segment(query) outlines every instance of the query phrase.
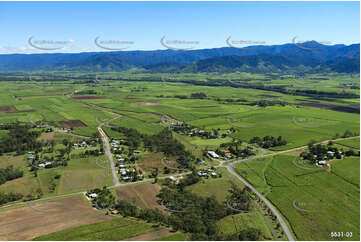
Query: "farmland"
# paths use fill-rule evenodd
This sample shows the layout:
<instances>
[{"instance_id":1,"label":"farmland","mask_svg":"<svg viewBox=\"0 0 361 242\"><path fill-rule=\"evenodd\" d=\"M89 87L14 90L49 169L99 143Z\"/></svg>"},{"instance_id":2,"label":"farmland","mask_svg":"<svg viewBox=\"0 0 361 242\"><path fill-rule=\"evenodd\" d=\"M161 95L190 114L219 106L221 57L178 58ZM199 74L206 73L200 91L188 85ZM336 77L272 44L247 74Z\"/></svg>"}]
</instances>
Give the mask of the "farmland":
<instances>
[{"instance_id":1,"label":"farmland","mask_svg":"<svg viewBox=\"0 0 361 242\"><path fill-rule=\"evenodd\" d=\"M359 158L346 158L331 164L332 173L322 170L307 170L301 169L293 164L294 156L284 155L278 155L251 161L244 164L242 163L237 166L237 172L243 176L266 195L268 199L274 203L288 220L298 239L302 240L307 238L317 240L323 237L330 236L328 232L337 229L341 229L353 232L353 237L348 239L358 240L359 236L359 182ZM351 166L354 171L350 171ZM317 227L317 234L315 230Z\"/></svg>"},{"instance_id":2,"label":"farmland","mask_svg":"<svg viewBox=\"0 0 361 242\"><path fill-rule=\"evenodd\" d=\"M359 98L319 98L294 90L308 90L343 93L359 94L359 90L340 88L347 84L357 86L359 76L349 76L345 74L323 75L308 75L301 78L288 75L276 75L271 79L263 74L235 73L228 75L211 73L193 74L175 74L165 81L157 81L159 74L124 73L98 73L97 80L78 81L84 73L74 73L76 80L63 73L52 73L66 79L61 81L42 80L40 73L38 81L2 82L0 89L0 125L0 139L6 139L13 130L6 125L28 125L30 131L39 132L36 141L40 143L41 149L28 150L22 154L14 150L0 155L0 168L14 167L23 170L23 176L0 184L0 192L6 194L13 192L24 195L21 199L5 204L10 206L0 211L0 216L20 217L24 222L24 232L14 229L0 233L0 239L73 240L120 240L128 238L145 238L153 240L189 240L193 235L179 231L171 235L164 225L153 226L152 222L130 217L126 218L115 215L105 215L80 198L75 202L80 205L79 213L91 214L83 221L72 221L64 211L53 210L65 221L54 220L57 226L50 230L43 224L31 227L32 216L39 216L27 206L17 205L21 201L48 199L58 196L86 192L96 188L108 187L117 199L135 204L139 209L159 209L164 214L171 214L159 202L158 193L165 188L176 189L192 170L206 172L197 182L184 185L184 190L205 198L214 197L217 202L224 204L234 184L242 190L246 185L227 171L233 161L242 160L233 169L267 198L280 212L297 240L331 240L330 231L348 231L353 233L351 240L359 240L359 156L359 138L350 138L359 135ZM232 236L242 228L260 230L264 240L282 240L288 238L274 217L263 205L249 212L225 216L217 222L217 236ZM334 139L334 146L346 152L352 148L356 155L329 160L330 169L323 169L311 164L300 163L299 156L311 141L315 143ZM40 162L61 160L63 165L38 169ZM266 136L284 141L268 147L262 146ZM287 93L266 89L281 85L289 86ZM237 155L239 151L249 148L256 153L242 157ZM253 87L261 80L266 80L263 89ZM35 207L48 207L51 202L40 202ZM211 157L207 151L217 151L219 158ZM32 153L40 161L34 166ZM109 155L114 161L114 169L109 161ZM294 162L310 169L298 168ZM225 78L230 79L231 84L223 82ZM170 144L175 145L168 150L164 149ZM250 142L258 137L260 142ZM108 139L108 151L104 134ZM302 147L299 151L291 149Z\"/></svg>"}]
</instances>

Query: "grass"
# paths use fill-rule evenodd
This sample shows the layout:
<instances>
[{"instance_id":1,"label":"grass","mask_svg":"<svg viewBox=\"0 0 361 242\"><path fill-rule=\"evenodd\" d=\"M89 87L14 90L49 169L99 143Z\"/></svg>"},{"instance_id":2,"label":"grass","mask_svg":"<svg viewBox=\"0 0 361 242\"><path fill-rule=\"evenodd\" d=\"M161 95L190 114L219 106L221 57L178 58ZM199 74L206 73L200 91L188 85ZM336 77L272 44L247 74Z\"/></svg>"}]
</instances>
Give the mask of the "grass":
<instances>
[{"instance_id":1,"label":"grass","mask_svg":"<svg viewBox=\"0 0 361 242\"><path fill-rule=\"evenodd\" d=\"M339 141L335 142L338 144L342 144L341 145L360 150L360 138L354 138L356 139L351 139Z\"/></svg>"},{"instance_id":2,"label":"grass","mask_svg":"<svg viewBox=\"0 0 361 242\"><path fill-rule=\"evenodd\" d=\"M335 160L335 161L331 163L332 170L332 174L333 173L352 184L356 184L359 188L360 184L360 161L359 157L349 157L342 160Z\"/></svg>"},{"instance_id":3,"label":"grass","mask_svg":"<svg viewBox=\"0 0 361 242\"><path fill-rule=\"evenodd\" d=\"M240 181L231 176L225 168L217 168L217 173L222 175L222 177L214 178L207 178L209 179L204 178L199 182L188 187L185 189L188 189L194 193L201 196L207 197L211 196L215 196L218 201L223 202L227 199L227 197L229 194L228 190L230 190L232 186L232 184L236 184L238 187L242 188L245 186Z\"/></svg>"},{"instance_id":4,"label":"grass","mask_svg":"<svg viewBox=\"0 0 361 242\"><path fill-rule=\"evenodd\" d=\"M258 229L262 232L262 236L264 240L273 240L272 234L271 233L263 217L260 213L256 212L251 212L249 213L240 213L235 215L231 215L226 217L219 221L218 222L218 226L222 234L228 235L233 234L247 228L251 228Z\"/></svg>"},{"instance_id":5,"label":"grass","mask_svg":"<svg viewBox=\"0 0 361 242\"><path fill-rule=\"evenodd\" d=\"M266 194L266 196L280 211L290 224L298 240L321 240L326 238L331 241L330 231L348 231L353 232L353 237L344 239L358 240L360 235L359 232L359 198L360 194L359 186L350 182L359 180L359 169L354 168L359 166L346 159L335 162L335 171L331 173L325 170L310 171L298 168L292 162L295 157L286 155L278 155L248 162L260 162L253 165L248 164L249 167L256 168L248 170L237 169L238 173L243 176L259 190ZM238 168L246 167L243 163L238 166ZM356 171L350 172L351 168Z\"/></svg>"},{"instance_id":6,"label":"grass","mask_svg":"<svg viewBox=\"0 0 361 242\"><path fill-rule=\"evenodd\" d=\"M206 130L218 129L221 134L232 127L237 131L225 139L207 140L175 134L174 137L184 144L187 149L201 159L203 149L214 148L234 137L248 142L254 136L281 136L288 142L286 146L275 147L270 150L284 150L305 145L311 140L322 141L344 133L346 129L359 133L359 115L317 108L296 106L301 102L318 102L344 106L359 106L359 99L335 99L321 100L316 97L289 95L261 90L220 86L196 86L180 81L193 79L198 81L221 80L229 77L220 73L173 74L172 79L178 82L166 83L141 81L145 78L156 78L165 74L125 73L98 73L99 81L109 86L80 84L73 84L69 82L2 82L0 93L1 107L15 106L18 112L14 113L0 112L0 124L11 123L18 121L33 123L37 121L59 127L59 120L80 120L87 126L74 128L74 133L89 136L97 131L98 124L115 116L86 104L90 103L107 108L123 116L109 124L133 128L144 134L156 134L165 127L159 122L163 114ZM359 239L359 190L359 160L354 158L332 161L331 172L323 171L306 171L292 165L293 156L279 155L241 163L237 165L237 172L244 177L260 191L264 193L281 212L291 225L298 240L330 240L329 231L353 231L355 241ZM0 156L0 168L10 164L24 168L25 172L24 177L6 183L0 186L0 191L14 191L26 194L41 188L46 196L77 192L100 186L113 184L109 170L96 166L94 157L70 160L68 166L57 169L39 171L37 178L30 173L23 157ZM253 84L261 82L266 86L291 85L290 89L303 89L360 93L357 89L342 89L341 85L351 83L359 88L359 75L334 74L324 75L312 74L296 80L292 75L279 75L266 82L267 75L236 72L229 75L232 80ZM214 179L210 178L188 188L198 194L206 196L213 195L221 201L225 199L231 184L229 179L243 187L239 181L229 176L227 170L221 168L222 178ZM108 99L100 99L76 101L66 96L71 92L82 88L95 90ZM299 203L312 204L327 203L327 206L319 206L321 211L317 213L308 213L299 211L292 206L293 200ZM247 105L259 100L276 100L286 102L292 105L262 107ZM341 145L359 150L360 139L337 141L337 147ZM188 97L195 92L205 92L208 99L177 99L174 95L184 95ZM60 142L66 136L53 133L41 136L41 140L56 140ZM53 193L48 189L54 176L58 172L61 176ZM104 126L108 136L120 139L124 137ZM108 77L125 78L131 81L109 81ZM155 105L145 106L140 104L155 100ZM6 135L8 131L0 130L0 139ZM327 80L313 79L326 76ZM229 102L241 99L245 100L238 102ZM76 73L78 77L85 73Z\"/></svg>"},{"instance_id":7,"label":"grass","mask_svg":"<svg viewBox=\"0 0 361 242\"><path fill-rule=\"evenodd\" d=\"M82 226L64 230L46 235L35 238L34 240L39 241L72 241L76 240L89 241L116 241L121 240L141 234L147 232L156 230L158 229L151 226L153 225L133 219L121 218L116 218L108 221Z\"/></svg>"},{"instance_id":8,"label":"grass","mask_svg":"<svg viewBox=\"0 0 361 242\"><path fill-rule=\"evenodd\" d=\"M189 240L187 235L183 233L177 232L177 233L170 235L157 238L152 240L153 241L185 241Z\"/></svg>"}]
</instances>

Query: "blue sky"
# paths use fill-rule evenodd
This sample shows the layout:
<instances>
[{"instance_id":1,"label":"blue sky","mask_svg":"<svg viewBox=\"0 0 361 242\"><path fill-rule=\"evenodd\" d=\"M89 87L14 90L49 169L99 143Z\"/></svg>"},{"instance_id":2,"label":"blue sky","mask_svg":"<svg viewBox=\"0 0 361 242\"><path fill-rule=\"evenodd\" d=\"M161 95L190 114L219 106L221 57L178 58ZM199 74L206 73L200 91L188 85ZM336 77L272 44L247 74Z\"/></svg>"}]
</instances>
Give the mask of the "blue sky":
<instances>
[{"instance_id":1,"label":"blue sky","mask_svg":"<svg viewBox=\"0 0 361 242\"><path fill-rule=\"evenodd\" d=\"M249 45L255 42L261 42L267 45L290 43L296 35L298 41L314 40L331 44L346 44L359 43L360 29L360 2L354 2L0 2L0 53L26 53L106 51L94 44L94 39L99 36L98 43L109 48L127 48L127 50L143 50L166 49L159 41L164 36L164 41L188 41L188 43L171 43L171 47L190 48L214 48L227 46L226 39L231 36L231 40L247 41ZM57 50L42 50L31 47L27 40L33 35L33 43L37 42L36 46L49 47L62 47ZM41 43L42 40L59 42L55 44ZM128 43L118 43L124 41Z\"/></svg>"}]
</instances>

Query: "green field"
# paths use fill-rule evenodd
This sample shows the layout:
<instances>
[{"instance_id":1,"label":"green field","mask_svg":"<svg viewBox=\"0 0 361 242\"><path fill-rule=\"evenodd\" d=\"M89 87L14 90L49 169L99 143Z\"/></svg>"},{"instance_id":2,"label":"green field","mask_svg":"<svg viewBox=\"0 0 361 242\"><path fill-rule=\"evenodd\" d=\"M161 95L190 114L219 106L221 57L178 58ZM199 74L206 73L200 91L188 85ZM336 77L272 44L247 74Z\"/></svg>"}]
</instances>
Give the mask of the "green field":
<instances>
[{"instance_id":1,"label":"green field","mask_svg":"<svg viewBox=\"0 0 361 242\"><path fill-rule=\"evenodd\" d=\"M295 166L292 162L296 157L284 155L275 156L247 162L248 165L240 163L237 167L237 172L244 177L258 189L264 192L267 197L281 212L287 219L298 240L322 240L323 237L331 241L330 232L336 230L353 232L353 237L348 239L355 240L359 240L359 191L359 158L348 158L336 161L331 166L332 173L321 169L313 171L302 169ZM241 169L243 168L253 168L251 169Z\"/></svg>"},{"instance_id":2,"label":"green field","mask_svg":"<svg viewBox=\"0 0 361 242\"><path fill-rule=\"evenodd\" d=\"M144 135L154 135L167 128L171 128L172 119L206 131L217 130L219 134L227 134L226 138L209 139L173 132L173 137L197 158L206 161L206 165L195 167L215 166L221 164L220 160L211 159L204 154L208 150L217 150L222 144L240 140L246 145L253 137L280 136L287 141L286 145L273 147L266 150L266 155L307 145L311 141L323 141L342 137L347 130L357 137L360 129L359 98L341 98L299 94L296 90L308 90L359 94L359 75L335 74L309 74L302 77L272 73L266 74L256 74L237 72L229 74L217 73L156 73L124 72L96 73L98 81L88 82L94 73L71 73L75 76L84 78L65 81L42 80L43 73L32 73L33 81L1 82L0 91L0 125L20 122L34 125L34 130L41 129L35 125L47 125L53 128L54 132L42 134L38 140L45 143L54 140L56 149L63 149L62 139L77 142L96 133L99 125L103 124L103 129L110 138L127 139L124 135L110 128L114 126L132 128ZM290 226L297 240L335 240L329 236L331 232L352 232L353 236L347 240L360 240L360 206L360 157L348 157L330 162L331 169L303 169L293 163L300 150L282 155L272 155L257 159L249 160L237 164L235 170L276 206ZM26 155L2 154L0 158L0 169L12 165L23 169L25 176L0 184L0 192L15 192L34 197L49 197L86 191L93 188L113 185L108 159L105 155L80 158L81 150L72 149L68 166L38 170L37 175L30 171ZM105 222L69 229L40 237L39 240L120 240L157 229L148 224L131 219L117 218ZM218 201L224 202L233 183L241 187L245 186L223 167L218 167L217 171L222 177L204 179L186 188L199 196L215 196ZM246 214L238 214L233 217L229 216L218 222L221 233L232 234L242 228L259 228L267 241L273 239L271 233L260 212L256 210ZM165 169L158 159L159 153L145 152L142 146L138 148L142 150L137 166L148 167L146 174L150 173L149 162L158 161L159 170ZM360 138L335 141L334 146L345 151L352 149L358 152L360 148ZM189 234L175 233L155 240L185 240L190 238ZM287 91L296 91L289 94L265 89L279 86L287 86ZM67 134L67 125L62 126L61 121L76 121L68 123L76 136ZM165 82L145 80L168 76L173 77ZM6 137L9 131L4 128L0 130L0 139ZM218 85L226 79L238 85ZM68 76L67 72L55 72L50 75ZM194 93L204 93L204 98L194 98ZM86 95L80 91L93 91L97 94ZM316 166L304 164L304 168L313 168ZM344 88L346 84L357 88ZM121 116L110 122L117 114ZM55 156L55 151L46 155ZM247 88L239 86L247 83ZM98 143L93 149L100 148Z\"/></svg>"},{"instance_id":3,"label":"green field","mask_svg":"<svg viewBox=\"0 0 361 242\"><path fill-rule=\"evenodd\" d=\"M350 148L354 148L355 149L360 150L360 138L357 138L353 139L338 141L335 143L340 144Z\"/></svg>"},{"instance_id":4,"label":"green field","mask_svg":"<svg viewBox=\"0 0 361 242\"><path fill-rule=\"evenodd\" d=\"M252 212L248 213L242 213L235 215L231 215L224 218L218 222L218 225L221 231L221 233L226 234L233 234L247 228L251 228L258 229L262 232L262 236L264 240L273 240L272 234L268 228L266 223L263 217L260 213L256 212Z\"/></svg>"}]
</instances>

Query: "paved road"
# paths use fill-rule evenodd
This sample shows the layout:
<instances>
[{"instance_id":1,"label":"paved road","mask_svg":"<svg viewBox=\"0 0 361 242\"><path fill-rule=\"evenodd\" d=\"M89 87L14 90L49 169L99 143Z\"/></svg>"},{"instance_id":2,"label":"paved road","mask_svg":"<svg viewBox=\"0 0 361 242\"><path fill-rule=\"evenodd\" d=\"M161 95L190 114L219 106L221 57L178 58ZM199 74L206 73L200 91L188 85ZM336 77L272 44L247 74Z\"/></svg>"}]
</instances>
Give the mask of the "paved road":
<instances>
[{"instance_id":1,"label":"paved road","mask_svg":"<svg viewBox=\"0 0 361 242\"><path fill-rule=\"evenodd\" d=\"M269 208L277 218L279 220L280 224L288 239L288 240L293 241L295 240L293 236L293 234L289 229L286 223L277 209L273 206L271 202L269 202L267 198L266 198L259 192L249 183L237 173L234 170L234 166L235 164L254 159L260 158L265 156L266 151L262 148L258 148L261 152L261 153L255 156L248 158L232 161L231 163L225 164L221 164L220 167L224 167L233 175L239 180L252 190Z\"/></svg>"},{"instance_id":2,"label":"paved road","mask_svg":"<svg viewBox=\"0 0 361 242\"><path fill-rule=\"evenodd\" d=\"M295 240L293 236L293 234L289 229L286 223L279 212L278 211L272 204L271 202L270 202L259 192L249 183L243 178L236 173L233 169L232 165L227 165L226 167L229 172L253 191L269 208L277 218L279 221L288 239L288 240L293 241Z\"/></svg>"},{"instance_id":3,"label":"paved road","mask_svg":"<svg viewBox=\"0 0 361 242\"><path fill-rule=\"evenodd\" d=\"M272 203L259 192L249 183L237 173L234 170L234 165L238 163L267 156L271 156L280 154L290 152L307 148L307 146L301 146L303 147L299 147L288 150L280 151L269 154L264 154L267 152L261 148L258 149L262 152L259 155L244 159L232 161L231 163L224 165L222 164L218 166L222 167L226 167L228 171L232 174L239 180L252 190L271 210L275 215L278 219L289 241L294 241L295 239L293 236L293 234L289 229L286 223L279 212L278 211L276 207L274 207ZM357 136L355 137L341 138L333 140L327 140L316 143L317 144L322 144L331 141L335 142L343 140L359 138L361 136Z\"/></svg>"},{"instance_id":4,"label":"paved road","mask_svg":"<svg viewBox=\"0 0 361 242\"><path fill-rule=\"evenodd\" d=\"M98 130L102 138L104 146L104 149L105 153L109 160L112 174L113 178L113 182L115 186L117 186L121 184L119 181L118 174L117 176L116 168L114 162L113 155L111 152L109 141L109 139L105 132L103 131L102 126L106 123L103 123L98 126ZM112 121L120 117L120 116L117 117L107 121L107 123Z\"/></svg>"}]
</instances>

